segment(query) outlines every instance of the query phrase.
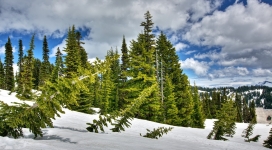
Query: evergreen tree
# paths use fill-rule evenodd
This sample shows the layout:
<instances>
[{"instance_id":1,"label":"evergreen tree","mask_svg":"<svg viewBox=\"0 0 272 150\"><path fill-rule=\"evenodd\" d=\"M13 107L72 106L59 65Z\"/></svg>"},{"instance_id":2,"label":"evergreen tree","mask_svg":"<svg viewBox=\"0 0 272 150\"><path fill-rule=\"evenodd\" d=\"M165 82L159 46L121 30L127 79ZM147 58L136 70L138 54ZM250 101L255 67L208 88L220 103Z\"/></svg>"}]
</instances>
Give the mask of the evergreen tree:
<instances>
[{"instance_id":1,"label":"evergreen tree","mask_svg":"<svg viewBox=\"0 0 272 150\"><path fill-rule=\"evenodd\" d=\"M250 102L250 107L249 108L251 120L249 120L253 123L257 123L256 114L255 106L255 102L253 101Z\"/></svg>"},{"instance_id":2,"label":"evergreen tree","mask_svg":"<svg viewBox=\"0 0 272 150\"><path fill-rule=\"evenodd\" d=\"M61 54L60 50L58 46L57 51L55 55L56 56L55 65L53 68L53 71L51 77L51 82L57 81L59 78L64 72L63 68L64 70L64 68L62 56L62 52Z\"/></svg>"},{"instance_id":3,"label":"evergreen tree","mask_svg":"<svg viewBox=\"0 0 272 150\"><path fill-rule=\"evenodd\" d=\"M13 64L13 56L12 45L10 39L11 38L8 38L8 42L5 45L5 60L4 65L5 79L4 77L5 85L5 89L11 91L15 90L14 89L15 83L14 79Z\"/></svg>"},{"instance_id":4,"label":"evergreen tree","mask_svg":"<svg viewBox=\"0 0 272 150\"><path fill-rule=\"evenodd\" d=\"M200 128L204 128L204 123L205 119L204 119L202 106L200 102L199 97L197 86L194 83L193 93L194 107L194 111L192 117L193 122L192 127Z\"/></svg>"},{"instance_id":5,"label":"evergreen tree","mask_svg":"<svg viewBox=\"0 0 272 150\"><path fill-rule=\"evenodd\" d=\"M23 44L21 38L19 41L18 59L18 64L17 62L18 70L18 74L16 80L17 78L17 93L20 94L21 94L22 90L23 86L22 88L22 83L21 79L22 81L22 76L23 62L23 58L24 54L23 49Z\"/></svg>"},{"instance_id":6,"label":"evergreen tree","mask_svg":"<svg viewBox=\"0 0 272 150\"><path fill-rule=\"evenodd\" d=\"M82 44L86 44L85 43L80 41L82 37L80 32L78 31L76 31L76 36L77 44L79 49L80 61L81 67L86 68L87 66L88 57L86 52L84 48L83 49Z\"/></svg>"},{"instance_id":7,"label":"evergreen tree","mask_svg":"<svg viewBox=\"0 0 272 150\"><path fill-rule=\"evenodd\" d=\"M124 35L123 38L121 50L122 54L121 59L122 62L120 70L120 79L121 81L119 85L119 108L124 108L124 106L128 103L127 100L127 96L128 94L126 90L125 91L127 79L126 71L127 73L129 66L129 60L128 49L126 43Z\"/></svg>"},{"instance_id":8,"label":"evergreen tree","mask_svg":"<svg viewBox=\"0 0 272 150\"><path fill-rule=\"evenodd\" d=\"M211 102L211 101L209 97L209 94L206 92L202 94L201 97L202 102L203 112L205 116L205 118L211 119L212 117L211 113L210 112L211 106L210 108Z\"/></svg>"},{"instance_id":9,"label":"evergreen tree","mask_svg":"<svg viewBox=\"0 0 272 150\"><path fill-rule=\"evenodd\" d=\"M151 52L151 50L154 54L153 46L155 43L154 37L155 38L154 34L152 34L152 30L154 22L153 24L152 19L152 17L148 10L144 15L145 17L145 21L140 24L142 25L139 25L144 27L144 35L143 33L144 37L143 38L145 45L144 49L145 48L147 52ZM147 62L152 63L152 60L147 59Z\"/></svg>"},{"instance_id":10,"label":"evergreen tree","mask_svg":"<svg viewBox=\"0 0 272 150\"><path fill-rule=\"evenodd\" d=\"M169 77L167 76L165 77L164 94L164 100L162 104L163 112L163 122L165 123L174 125L178 123L175 122L178 120L178 109L177 109L173 91L174 87Z\"/></svg>"},{"instance_id":11,"label":"evergreen tree","mask_svg":"<svg viewBox=\"0 0 272 150\"><path fill-rule=\"evenodd\" d=\"M34 59L34 55L33 53L34 47L34 39L35 35L33 35L31 39L29 51L28 49L27 53L27 57L26 55L24 59L23 57L22 76L22 80L21 78L22 86L22 94L20 95L19 96L23 98L28 99L32 98L33 79Z\"/></svg>"},{"instance_id":12,"label":"evergreen tree","mask_svg":"<svg viewBox=\"0 0 272 150\"><path fill-rule=\"evenodd\" d=\"M263 146L268 148L272 149L272 129L271 127L268 138L264 141Z\"/></svg>"},{"instance_id":13,"label":"evergreen tree","mask_svg":"<svg viewBox=\"0 0 272 150\"><path fill-rule=\"evenodd\" d=\"M252 120L251 119L249 108L245 98L243 100L243 121L244 123L248 123Z\"/></svg>"},{"instance_id":14,"label":"evergreen tree","mask_svg":"<svg viewBox=\"0 0 272 150\"><path fill-rule=\"evenodd\" d=\"M41 71L42 67L42 63L39 59L35 58L33 63L34 65L32 75L33 73L33 89L34 89L38 90L39 84L41 83L40 79L41 75L40 73L43 71Z\"/></svg>"},{"instance_id":15,"label":"evergreen tree","mask_svg":"<svg viewBox=\"0 0 272 150\"><path fill-rule=\"evenodd\" d=\"M236 91L235 100L235 105L237 110L237 114L236 117L237 115L236 122L243 122L242 113L242 105L241 107L242 103L241 100L241 96L238 95Z\"/></svg>"},{"instance_id":16,"label":"evergreen tree","mask_svg":"<svg viewBox=\"0 0 272 150\"><path fill-rule=\"evenodd\" d=\"M255 137L251 138L250 137L253 133L253 131L255 123L253 123L251 122L248 126L242 133L242 137L246 138L245 141L246 142L251 142L249 141L257 142L260 136L261 135L256 135Z\"/></svg>"},{"instance_id":17,"label":"evergreen tree","mask_svg":"<svg viewBox=\"0 0 272 150\"><path fill-rule=\"evenodd\" d=\"M120 105L119 99L119 95L120 89L119 91L120 83L120 77L119 77L121 69L120 70L119 57L117 50L114 52L112 49L108 51L107 57L110 57L112 62L110 66L111 72L110 77L113 83L113 87L111 92L110 103L110 111L117 110L119 110L119 103Z\"/></svg>"},{"instance_id":18,"label":"evergreen tree","mask_svg":"<svg viewBox=\"0 0 272 150\"><path fill-rule=\"evenodd\" d=\"M127 89L129 101L137 97L142 90L152 85L156 82L155 69L154 65L149 62L154 62L153 52L151 51L147 52L145 44L144 35L140 34L137 41L131 41L130 61L131 59L130 64L131 68L128 72L128 76L133 78L128 81L128 89ZM159 121L158 117L161 115L160 108L161 105L159 99L159 89L158 89L152 93L148 99L149 101L145 102L141 105L140 109L136 117L143 119L145 119L155 121ZM153 50L155 49L150 49Z\"/></svg>"},{"instance_id":19,"label":"evergreen tree","mask_svg":"<svg viewBox=\"0 0 272 150\"><path fill-rule=\"evenodd\" d=\"M41 67L40 70L39 77L38 86L42 86L45 82L45 81L49 79L51 73L50 70L49 54L49 50L46 36L44 36L43 43L43 54L42 52L43 56L42 63L40 67Z\"/></svg>"},{"instance_id":20,"label":"evergreen tree","mask_svg":"<svg viewBox=\"0 0 272 150\"><path fill-rule=\"evenodd\" d=\"M153 24L151 20L151 16L148 11L145 15L146 17L146 22L144 22L140 25L144 26L144 34L139 34L137 40L131 42L131 47L129 55L130 59L130 68L127 72L127 74L131 79L127 83L126 91L128 94L128 102L129 102L136 98L140 94L142 90L147 88L153 85L157 82L155 72L154 62L155 64L154 54L155 50L152 41L154 41L154 35L150 32ZM148 101L145 102L141 105L136 117L149 120L155 121L159 121L159 117L161 114L160 110L161 105L159 95L159 89L152 92L152 94L148 97Z\"/></svg>"},{"instance_id":21,"label":"evergreen tree","mask_svg":"<svg viewBox=\"0 0 272 150\"><path fill-rule=\"evenodd\" d=\"M227 136L231 137L235 134L235 130L236 126L235 123L236 117L236 113L237 113L232 100L227 100L222 106L221 110L218 111L216 116L218 120L219 121L215 121L213 129L209 134L207 137L208 139L223 140L228 140L222 136Z\"/></svg>"},{"instance_id":22,"label":"evergreen tree","mask_svg":"<svg viewBox=\"0 0 272 150\"><path fill-rule=\"evenodd\" d=\"M67 78L71 78L73 75L77 75L78 73L77 71L81 64L80 61L81 58L80 53L80 48L79 48L76 36L75 26L72 26L72 28L69 28L67 40L66 38L66 48L64 50L67 54L65 58L65 59L64 63L66 68L65 69L65 73Z\"/></svg>"},{"instance_id":23,"label":"evergreen tree","mask_svg":"<svg viewBox=\"0 0 272 150\"><path fill-rule=\"evenodd\" d=\"M4 89L5 88L5 84L4 80L5 76L4 69L4 63L3 65L1 58L0 61L0 89Z\"/></svg>"},{"instance_id":24,"label":"evergreen tree","mask_svg":"<svg viewBox=\"0 0 272 150\"><path fill-rule=\"evenodd\" d=\"M193 105L192 94L191 96L190 86L188 78L184 73L183 75L181 68L180 69L179 59L176 53L175 49L169 40L168 41L166 37L162 32L156 41L156 48L157 54L159 57L156 61L160 60L162 62L160 63L155 63L154 61L154 64L162 64L163 76L168 76L174 84L174 88L173 91L175 94L175 99L176 105L179 111L178 114L179 118L176 123L178 123L175 125L186 126L190 126L192 125L192 121ZM157 77L158 75L158 69L157 71Z\"/></svg>"}]
</instances>

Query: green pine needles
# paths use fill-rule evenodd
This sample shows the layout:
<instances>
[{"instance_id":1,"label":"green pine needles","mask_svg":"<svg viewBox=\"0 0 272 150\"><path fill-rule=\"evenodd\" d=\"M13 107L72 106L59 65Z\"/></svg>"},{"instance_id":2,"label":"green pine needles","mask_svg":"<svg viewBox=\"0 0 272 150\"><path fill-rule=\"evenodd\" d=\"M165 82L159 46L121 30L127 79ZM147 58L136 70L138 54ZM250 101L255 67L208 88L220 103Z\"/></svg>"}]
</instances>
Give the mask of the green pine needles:
<instances>
[{"instance_id":1,"label":"green pine needles","mask_svg":"<svg viewBox=\"0 0 272 150\"><path fill-rule=\"evenodd\" d=\"M109 123L114 126L111 130L114 132L118 132L125 131L126 126L127 127L130 127L131 123L130 122L134 117L135 113L136 114L140 107L147 99L157 87L159 85L155 84L150 87L143 90L139 96L128 105L125 109L118 112L114 112L109 115L100 116L102 115L100 115L98 120L94 119L93 122L94 123L88 123L86 124L90 126L86 128L88 131L98 133L100 129L100 131L104 132L104 126L107 127Z\"/></svg>"},{"instance_id":2,"label":"green pine needles","mask_svg":"<svg viewBox=\"0 0 272 150\"><path fill-rule=\"evenodd\" d=\"M255 123L253 122L251 122L248 126L242 133L242 138L243 136L245 138L245 142L252 142L250 141L255 142L257 142L259 139L261 135L256 135L255 137L251 138L250 137L253 133L253 131Z\"/></svg>"},{"instance_id":3,"label":"green pine needles","mask_svg":"<svg viewBox=\"0 0 272 150\"><path fill-rule=\"evenodd\" d=\"M166 134L174 128L172 127L167 128L165 127L158 127L156 130L154 127L153 131L152 131L148 129L146 129L147 131L148 132L144 135L143 136L144 137L148 138L157 139L163 136L163 134ZM140 133L140 136L142 136L142 135Z\"/></svg>"}]
</instances>

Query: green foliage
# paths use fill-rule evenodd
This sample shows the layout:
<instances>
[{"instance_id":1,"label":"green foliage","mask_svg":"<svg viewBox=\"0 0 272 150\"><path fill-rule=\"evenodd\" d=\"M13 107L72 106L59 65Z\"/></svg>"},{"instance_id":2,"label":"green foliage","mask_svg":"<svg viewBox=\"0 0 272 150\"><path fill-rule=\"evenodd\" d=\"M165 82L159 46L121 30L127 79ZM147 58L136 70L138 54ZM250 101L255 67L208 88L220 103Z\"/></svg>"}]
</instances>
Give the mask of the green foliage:
<instances>
[{"instance_id":1,"label":"green foliage","mask_svg":"<svg viewBox=\"0 0 272 150\"><path fill-rule=\"evenodd\" d=\"M206 92L201 94L201 99L202 103L203 113L205 117L206 118L211 119L212 117L211 112L212 106L211 108L212 102L213 101L211 101L208 93Z\"/></svg>"},{"instance_id":2,"label":"green foliage","mask_svg":"<svg viewBox=\"0 0 272 150\"><path fill-rule=\"evenodd\" d=\"M56 82L59 78L62 74L63 76L64 70L63 72L64 67L62 57L62 52L61 54L60 50L58 46L56 54L55 57L56 55L55 66L53 67L53 71L51 75L50 81L52 82Z\"/></svg>"},{"instance_id":3,"label":"green foliage","mask_svg":"<svg viewBox=\"0 0 272 150\"><path fill-rule=\"evenodd\" d=\"M42 63L39 59L35 58L34 61L34 65L32 75L33 73L33 89L36 89L37 90L39 86L41 77L40 72L41 74L42 64Z\"/></svg>"},{"instance_id":4,"label":"green foliage","mask_svg":"<svg viewBox=\"0 0 272 150\"><path fill-rule=\"evenodd\" d=\"M199 97L198 90L196 85L194 85L193 93L194 107L194 111L192 115L192 121L193 119L192 126L193 127L200 128L204 128L204 123L205 119L204 119L202 106L200 102Z\"/></svg>"},{"instance_id":5,"label":"green foliage","mask_svg":"<svg viewBox=\"0 0 272 150\"><path fill-rule=\"evenodd\" d=\"M19 95L22 91L23 86L22 84L22 80L21 82L22 78L22 72L23 66L22 68L23 64L23 54L24 56L23 49L23 45L22 40L19 40L19 44L18 55L18 62L17 64L18 68L17 79L16 77L17 86L16 90L18 94L19 92Z\"/></svg>"},{"instance_id":6,"label":"green foliage","mask_svg":"<svg viewBox=\"0 0 272 150\"><path fill-rule=\"evenodd\" d=\"M100 129L100 131L104 132L104 128L102 127L106 126L107 127L109 123L114 126L111 130L114 132L120 132L125 130L125 127L129 127L130 125L130 120L132 120L140 108L140 106L144 103L157 87L159 85L155 84L143 90L136 99L133 100L125 109L118 112L113 112L108 115L103 115L105 116L100 115L98 120L95 119L94 118L93 123L88 123L86 124L90 126L86 128L88 131L98 133ZM114 120L114 122L111 121Z\"/></svg>"},{"instance_id":7,"label":"green foliage","mask_svg":"<svg viewBox=\"0 0 272 150\"><path fill-rule=\"evenodd\" d=\"M4 79L5 78L4 65L2 62L1 58L0 60L0 89L4 89L5 88L5 84Z\"/></svg>"},{"instance_id":8,"label":"green foliage","mask_svg":"<svg viewBox=\"0 0 272 150\"><path fill-rule=\"evenodd\" d=\"M252 120L251 117L249 108L247 103L244 97L243 102L243 119L244 123L248 123Z\"/></svg>"},{"instance_id":9,"label":"green foliage","mask_svg":"<svg viewBox=\"0 0 272 150\"><path fill-rule=\"evenodd\" d=\"M33 78L34 60L33 52L34 48L34 39L35 35L33 35L30 42L30 47L28 51L27 52L27 56L23 58L23 63L21 72L22 76L21 80L20 81L22 85L22 88L18 94L18 96L23 98L24 99L31 99L33 94L32 95L33 82Z\"/></svg>"},{"instance_id":10,"label":"green foliage","mask_svg":"<svg viewBox=\"0 0 272 150\"><path fill-rule=\"evenodd\" d=\"M153 131L149 131L151 130L147 129L146 128L147 132L145 135L142 136L144 137L148 138L157 139L163 136L163 134L166 134L174 128L172 127L167 128L163 127L158 127L156 130L154 127ZM140 133L141 137L142 135Z\"/></svg>"},{"instance_id":11,"label":"green foliage","mask_svg":"<svg viewBox=\"0 0 272 150\"><path fill-rule=\"evenodd\" d=\"M62 109L64 107L68 107L72 105L77 105L77 99L80 94L80 90L84 90L89 91L84 81L92 83L94 79L94 74L88 70L79 68L79 73L80 77L76 76L72 76L71 78L65 78L61 77L55 82L46 81L44 86L41 87L42 94L38 95L33 95L34 104L31 106L25 103L15 103L12 105L8 105L2 102L1 101L0 108L0 117L2 121L3 120L0 124L0 131L1 135L10 135L17 139L21 135L22 128L28 128L35 136L35 137L43 135L42 128L48 127L53 127L52 121L56 116L60 117L59 113L65 113Z\"/></svg>"},{"instance_id":12,"label":"green foliage","mask_svg":"<svg viewBox=\"0 0 272 150\"><path fill-rule=\"evenodd\" d=\"M65 59L64 63L66 67L65 69L65 73L67 78L70 78L74 75L72 74L77 74L78 69L81 65L81 60L80 62L81 56L79 52L80 52L80 47L78 46L77 37L75 29L75 26L72 26L72 28L69 28L67 40L66 38L66 48L64 50L67 54L65 58Z\"/></svg>"},{"instance_id":13,"label":"green foliage","mask_svg":"<svg viewBox=\"0 0 272 150\"><path fill-rule=\"evenodd\" d=\"M236 124L235 126L236 114L236 110L235 108L232 100L227 100L223 105L221 109L221 110L218 111L216 116L217 116L218 121L215 121L214 126L212 130L207 137L208 139L221 140L228 140L222 136L227 136L232 137L235 133Z\"/></svg>"},{"instance_id":14,"label":"green foliage","mask_svg":"<svg viewBox=\"0 0 272 150\"><path fill-rule=\"evenodd\" d=\"M121 50L122 54L121 56L121 60L120 75L119 92L119 98L118 105L120 109L124 108L127 103L126 98L127 100L128 91L126 91L126 83L128 79L127 78L127 74L126 74L128 70L129 66L129 59L128 50L125 39L125 36L123 36L123 38Z\"/></svg>"},{"instance_id":15,"label":"green foliage","mask_svg":"<svg viewBox=\"0 0 272 150\"><path fill-rule=\"evenodd\" d=\"M174 88L173 84L172 84L170 79L167 75L165 79L165 80L164 96L162 107L163 111L163 122L169 124L174 125L176 124L176 120L178 120L178 110L176 106L176 102L175 102L173 90Z\"/></svg>"},{"instance_id":16,"label":"green foliage","mask_svg":"<svg viewBox=\"0 0 272 150\"><path fill-rule=\"evenodd\" d=\"M76 31L75 36L76 36L77 44L77 45L79 49L80 63L81 67L86 68L87 66L88 60L88 56L85 50L82 45L82 44L86 44L85 43L80 41L82 37L80 32L78 31Z\"/></svg>"},{"instance_id":17,"label":"green foliage","mask_svg":"<svg viewBox=\"0 0 272 150\"><path fill-rule=\"evenodd\" d=\"M215 121L214 124L213 130L211 131L207 137L207 139L219 140L223 140L226 141L227 139L223 137L225 133L223 127L222 122L219 121Z\"/></svg>"},{"instance_id":18,"label":"green foliage","mask_svg":"<svg viewBox=\"0 0 272 150\"><path fill-rule=\"evenodd\" d=\"M250 115L251 120L250 121L254 123L257 123L256 112L255 107L255 103L256 102L252 101L251 100L249 109Z\"/></svg>"},{"instance_id":19,"label":"green foliage","mask_svg":"<svg viewBox=\"0 0 272 150\"><path fill-rule=\"evenodd\" d=\"M271 127L268 138L265 140L264 141L263 146L268 148L272 149L272 129Z\"/></svg>"},{"instance_id":20,"label":"green foliage","mask_svg":"<svg viewBox=\"0 0 272 150\"><path fill-rule=\"evenodd\" d=\"M164 77L168 76L174 86L173 92L174 94L175 103L178 110L178 119L177 119L175 124L173 125L186 126L192 126L192 122L193 106L194 108L192 96L190 88L190 84L187 76L184 74L182 72L179 61L179 58L174 47L169 40L168 41L166 35L161 32L160 36L159 36L156 41L156 45L157 57L158 55L157 61L161 61L160 62L156 64L161 64L163 75L161 78L166 78ZM158 72L160 72L159 69Z\"/></svg>"},{"instance_id":21,"label":"green foliage","mask_svg":"<svg viewBox=\"0 0 272 150\"><path fill-rule=\"evenodd\" d=\"M43 43L43 58L41 64L39 76L39 79L38 86L40 86L44 85L45 81L49 79L51 73L50 70L49 54L49 50L46 36L44 36Z\"/></svg>"},{"instance_id":22,"label":"green foliage","mask_svg":"<svg viewBox=\"0 0 272 150\"><path fill-rule=\"evenodd\" d=\"M6 90L13 91L14 89L15 83L14 79L13 64L13 57L14 59L13 55L12 46L10 39L11 38L8 38L8 42L5 45L5 53L4 70L5 74L4 81L4 85L6 86L4 86Z\"/></svg>"},{"instance_id":23,"label":"green foliage","mask_svg":"<svg viewBox=\"0 0 272 150\"><path fill-rule=\"evenodd\" d=\"M235 97L235 104L237 111L237 115L236 122L243 122L242 111L242 105L241 96L237 94L239 93L236 92Z\"/></svg>"},{"instance_id":24,"label":"green foliage","mask_svg":"<svg viewBox=\"0 0 272 150\"><path fill-rule=\"evenodd\" d=\"M252 142L257 142L261 135L256 135L255 137L251 138L250 137L253 133L253 131L255 123L251 122L248 126L242 133L242 137L246 138L245 141L245 142L249 142L254 141Z\"/></svg>"},{"instance_id":25,"label":"green foliage","mask_svg":"<svg viewBox=\"0 0 272 150\"><path fill-rule=\"evenodd\" d=\"M48 126L53 127L52 121L51 121L50 117L47 116L45 112L38 107L36 103L31 106L25 103L14 103L10 106L0 101L0 117L2 121L0 123L0 130L1 136L12 136L16 138L23 136L23 133L22 128L29 128L30 132L31 132L36 136L34 137L41 136L42 136L42 132L41 128L44 128Z\"/></svg>"}]
</instances>

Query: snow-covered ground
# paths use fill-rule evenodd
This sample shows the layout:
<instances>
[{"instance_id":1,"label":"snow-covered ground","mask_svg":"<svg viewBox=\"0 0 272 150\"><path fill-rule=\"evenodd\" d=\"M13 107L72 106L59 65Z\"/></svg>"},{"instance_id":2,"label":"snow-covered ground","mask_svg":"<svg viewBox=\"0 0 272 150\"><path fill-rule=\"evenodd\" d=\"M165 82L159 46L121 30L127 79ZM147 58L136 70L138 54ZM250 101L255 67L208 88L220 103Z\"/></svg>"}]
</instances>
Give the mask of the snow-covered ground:
<instances>
[{"instance_id":1,"label":"snow-covered ground","mask_svg":"<svg viewBox=\"0 0 272 150\"><path fill-rule=\"evenodd\" d=\"M255 127L253 136L260 133L261 137L259 141L250 143L244 142L244 138L241 137L242 132L247 126L247 124L237 123L236 133L233 138L229 138L229 141L218 141L205 139L206 137L212 129L214 120L206 120L205 124L206 128L204 129L200 129L180 127L176 127L166 135L165 135L157 140L141 137L140 134L145 134L147 128L153 130L153 128L162 127L168 127L170 126L143 120L135 119L131 122L133 125L124 132L118 133L114 133L107 129L106 129L105 133L89 133L85 128L87 127L86 123L89 122L98 117L98 115L89 115L64 109L66 113L61 115L61 117L54 120L54 128L43 128L44 136L33 139L34 136L26 129L24 129L24 138L14 139L10 137L0 137L0 150L11 149L38 150L85 150L89 149L96 150L121 150L119 149L128 150L137 150L141 149L156 150L200 150L258 150L267 149L262 146L263 141L268 137L270 129L272 125L262 124L257 124ZM9 103L12 101L20 102L15 96L15 94L8 95L8 91L1 90L0 95L0 100Z\"/></svg>"}]
</instances>

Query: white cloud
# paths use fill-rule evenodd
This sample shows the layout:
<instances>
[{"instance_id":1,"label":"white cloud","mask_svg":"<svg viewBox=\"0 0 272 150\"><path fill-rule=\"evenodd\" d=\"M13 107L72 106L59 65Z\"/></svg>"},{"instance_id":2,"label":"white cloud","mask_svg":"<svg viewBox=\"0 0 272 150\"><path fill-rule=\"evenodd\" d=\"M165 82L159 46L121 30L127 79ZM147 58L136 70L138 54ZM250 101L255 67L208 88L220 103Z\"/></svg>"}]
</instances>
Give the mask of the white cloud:
<instances>
[{"instance_id":1,"label":"white cloud","mask_svg":"<svg viewBox=\"0 0 272 150\"><path fill-rule=\"evenodd\" d=\"M253 69L252 72L253 70L253 75L256 77L263 77L272 76L272 71L268 69L256 68L258 69Z\"/></svg>"},{"instance_id":2,"label":"white cloud","mask_svg":"<svg viewBox=\"0 0 272 150\"><path fill-rule=\"evenodd\" d=\"M217 53L214 49L214 51L210 51L206 53L199 53L194 55L194 58L201 59L209 58L211 60L216 60L223 59L225 58L227 54L226 53L218 52Z\"/></svg>"},{"instance_id":3,"label":"white cloud","mask_svg":"<svg viewBox=\"0 0 272 150\"><path fill-rule=\"evenodd\" d=\"M197 74L195 75L201 76L205 76L207 73L210 67L210 65L206 62L202 61L200 62L196 60L195 60L192 58L188 58L184 61L180 61L181 67L183 69L191 69Z\"/></svg>"},{"instance_id":4,"label":"white cloud","mask_svg":"<svg viewBox=\"0 0 272 150\"><path fill-rule=\"evenodd\" d=\"M1 46L0 49L0 54L5 54L5 45L3 46Z\"/></svg>"},{"instance_id":5,"label":"white cloud","mask_svg":"<svg viewBox=\"0 0 272 150\"><path fill-rule=\"evenodd\" d=\"M178 43L174 45L176 51L181 51L185 48L189 46L183 43Z\"/></svg>"},{"instance_id":6,"label":"white cloud","mask_svg":"<svg viewBox=\"0 0 272 150\"><path fill-rule=\"evenodd\" d=\"M215 78L219 78L232 77L241 76L245 76L249 75L250 72L249 72L247 68L243 67L236 67L230 66L232 67L226 67L222 69L220 69L212 70L210 74L209 72L208 78L211 80Z\"/></svg>"},{"instance_id":7,"label":"white cloud","mask_svg":"<svg viewBox=\"0 0 272 150\"><path fill-rule=\"evenodd\" d=\"M192 1L184 0L154 0L144 1L146 0L130 1L124 0L108 1L92 0L94 1L80 0L76 1L72 0L68 0L64 2L61 0L48 0L46 1L30 0L23 3L19 0L15 0L11 1L5 1L1 2L1 11L0 15L1 19L0 26L0 33L14 31L12 30L23 31L24 34L35 32L40 39L45 35L57 38L64 36L68 27L74 25L79 28L87 28L92 31L86 40L86 47L95 49L86 49L90 58L94 53L100 57L105 56L106 52L110 47L121 46L122 35L126 35L127 45L131 39L135 39L137 36L143 29L140 24L144 19L144 14L148 9L153 17L154 27L157 26L163 30L169 30L176 34L177 31L187 26L188 19L197 20L213 10L220 5L221 0L208 1L206 0L196 0ZM189 15L188 11L192 12L191 16ZM195 5L202 6L197 8Z\"/></svg>"},{"instance_id":8,"label":"white cloud","mask_svg":"<svg viewBox=\"0 0 272 150\"><path fill-rule=\"evenodd\" d=\"M257 58L253 56L250 58L240 58L236 59L226 60L219 61L219 64L225 66L232 66L243 65L247 66L248 65L255 64L257 60Z\"/></svg>"},{"instance_id":9,"label":"white cloud","mask_svg":"<svg viewBox=\"0 0 272 150\"><path fill-rule=\"evenodd\" d=\"M272 56L271 49L272 51L272 35L270 32L272 24L271 20L272 12L272 7L265 3L261 2L257 0L248 0L246 6L243 5L243 3L236 3L230 6L224 11L216 11L210 15L205 16L201 21L192 25L187 32L183 34L183 38L192 44L195 44L201 46L213 47L217 47L222 48L220 52L216 52L219 56L214 55L215 53L208 52L205 54L198 54L194 57L200 59L206 58L210 58L212 60L216 59L220 59L219 65L229 66L234 65L257 67L257 66L268 67L272 68L272 64L268 62L270 62L270 58L267 58ZM219 57L221 55L226 55L223 57Z\"/></svg>"},{"instance_id":10,"label":"white cloud","mask_svg":"<svg viewBox=\"0 0 272 150\"><path fill-rule=\"evenodd\" d=\"M189 51L188 51L183 54L188 55L189 55L198 51L194 50L191 50Z\"/></svg>"}]
</instances>

